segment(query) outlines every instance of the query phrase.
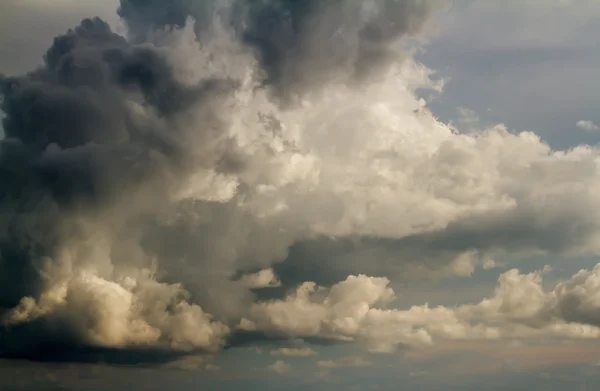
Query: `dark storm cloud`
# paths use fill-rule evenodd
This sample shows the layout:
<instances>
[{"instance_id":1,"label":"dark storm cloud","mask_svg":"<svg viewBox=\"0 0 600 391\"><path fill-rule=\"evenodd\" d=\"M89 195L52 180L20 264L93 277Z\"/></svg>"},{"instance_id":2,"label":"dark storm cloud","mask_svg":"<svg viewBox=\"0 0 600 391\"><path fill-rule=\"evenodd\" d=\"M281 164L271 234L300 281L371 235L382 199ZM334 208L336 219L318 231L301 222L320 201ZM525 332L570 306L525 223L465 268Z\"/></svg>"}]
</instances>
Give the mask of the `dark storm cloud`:
<instances>
[{"instance_id":1,"label":"dark storm cloud","mask_svg":"<svg viewBox=\"0 0 600 391\"><path fill-rule=\"evenodd\" d=\"M192 157L199 147L190 145L186 138L187 128L170 124L171 120L193 107L197 108L205 102L213 102L235 89L236 83L230 80L207 79L194 86L186 86L177 81L164 55L154 46L129 44L124 38L112 32L104 21L95 18L83 20L79 26L56 38L44 57L44 65L23 77L0 77L1 110L4 114L3 125L6 137L0 143L0 310L15 307L24 296L37 298L48 282L43 270L45 262L52 261L65 244L85 238L91 232L79 221L83 218L91 219L124 203L142 206L147 198L159 198L168 188L165 184L178 179L191 163L220 170L221 161L241 162L234 156L227 157L229 145L214 148L197 159ZM13 335L14 330L2 331L2 355L44 357L45 343L6 348L9 342L27 340L41 333L42 337L60 344L66 340L65 351L74 346L92 357L96 350L86 346L73 331L60 338L50 332L52 319L42 317L39 322L28 324ZM206 132L205 142L218 139L218 119L208 113L204 118L211 132ZM153 112L152 119L135 118L129 105L133 102ZM228 164L224 169L231 171L242 166Z\"/></svg>"},{"instance_id":2,"label":"dark storm cloud","mask_svg":"<svg viewBox=\"0 0 600 391\"><path fill-rule=\"evenodd\" d=\"M573 219L566 216L569 211L559 211L554 215L549 214L542 217L532 212L532 206L523 205L509 213L473 216L455 221L443 229L396 238L387 238L362 236L335 238L324 237L295 243L290 248L284 261L273 264L273 268L283 285L279 290L270 288L258 293L261 296L282 298L286 289L291 289L304 281L313 281L320 285L330 286L350 275L361 273L374 276L389 276L395 283L423 278L431 278L431 274L442 265L449 265L462 254L470 254L480 261L491 255L507 251L527 253L536 252L566 255L580 252L594 235L595 217ZM591 205L574 205L570 207L583 210Z\"/></svg>"},{"instance_id":3,"label":"dark storm cloud","mask_svg":"<svg viewBox=\"0 0 600 391\"><path fill-rule=\"evenodd\" d=\"M531 136L491 130L478 137L455 134L431 115L414 94L413 84L428 85L420 65L395 79L373 80L404 60L398 49L400 38L418 33L438 1L416 0L330 1L302 0L164 1L122 0L120 12L131 36L119 37L99 18L88 19L53 42L40 68L20 77L0 77L1 107L6 138L0 141L0 322L0 356L48 361L103 361L118 364L158 364L192 354L252 343L288 343L291 335L309 335L307 343L335 343L336 335L321 327L331 302L340 301L349 311L356 299L347 293L361 289L369 308L388 299L387 279L355 275L385 276L394 282L449 274L468 275L484 253L494 250L568 252L592 243L598 229L593 195L573 191L573 185L596 184L596 152L591 149L555 154ZM320 289L305 314L288 305L307 299L302 295L285 299L307 280L335 288L327 300ZM270 306L283 297L281 314L271 316L292 323L316 310L314 330L306 334L295 326L272 328ZM584 305L564 318L596 320ZM575 288L564 301L569 308L582 302ZM252 284L239 276L266 270ZM352 331L343 337L360 341L364 335ZM298 95L308 99L307 105L292 105ZM191 16L197 31L182 29ZM231 35L210 25L219 21ZM374 89L364 95L363 82Z\"/></svg>"},{"instance_id":4,"label":"dark storm cloud","mask_svg":"<svg viewBox=\"0 0 600 391\"><path fill-rule=\"evenodd\" d=\"M265 83L273 86L279 97L290 98L307 90L340 73L347 73L342 77L361 78L399 56L392 46L402 37L418 33L440 1L434 0L378 0L365 2L336 0L329 1L307 0L240 0L220 1L177 0L166 4L156 0L121 0L119 14L125 21L134 39L143 39L150 31L171 26L182 27L189 16L197 20L196 31L201 39L209 23L217 19L234 30L247 45L257 51L265 76Z\"/></svg>"},{"instance_id":5,"label":"dark storm cloud","mask_svg":"<svg viewBox=\"0 0 600 391\"><path fill-rule=\"evenodd\" d=\"M234 325L255 298L247 288L230 279L235 271L263 267L286 258L289 246L305 233L278 229L278 221L268 222L236 207L237 198L226 202L193 201L172 203L171 193L194 172L209 169L217 173L236 174L246 169L246 157L226 132L229 109L221 103L238 91L241 81L207 76L194 83L183 83L166 49L145 39L148 34L169 26L182 27L190 16L196 20L196 32L201 43L211 38L208 27L218 18L242 44L255 54L263 72L259 80L270 86L278 98L290 98L303 93L327 79L357 80L395 57L392 46L404 35L417 33L434 6L434 1L317 2L284 0L223 2L122 0L119 12L132 36L125 38L115 33L99 18L84 19L79 26L56 38L44 56L43 66L23 76L0 77L0 92L5 138L0 141L0 318L0 356L48 361L104 361L114 363L164 362L180 357L182 349L174 348L181 339L192 343L186 354L221 346L228 325ZM133 289L115 276L119 266L142 270L151 259L160 261L161 282L139 280ZM128 309L112 314L116 304L129 302L143 310L132 320ZM145 320L145 316L156 321L148 330L127 322ZM263 337L234 334L231 345ZM253 192L239 185L238 198L251 197ZM97 232L109 232L103 239L111 243L95 243ZM207 333L206 340L198 337L197 329L185 329L191 324ZM293 282L287 276L300 270L282 271L288 288ZM178 310L195 321L179 323ZM60 304L52 302L62 289L67 290ZM138 337L142 346L149 341L147 350L129 342ZM93 276L84 274L92 266ZM296 246L289 258L296 257ZM123 321L119 328L112 322Z\"/></svg>"},{"instance_id":6,"label":"dark storm cloud","mask_svg":"<svg viewBox=\"0 0 600 391\"><path fill-rule=\"evenodd\" d=\"M167 2L159 0L120 0L120 6L118 10L118 14L125 22L132 40L137 41L144 41L149 33L167 28L180 27L184 26L188 18L193 17L196 22L196 28L199 32L204 31L207 26L214 20L216 12L223 7L227 6L231 1L208 0L204 1L196 0L174 0Z\"/></svg>"},{"instance_id":7,"label":"dark storm cloud","mask_svg":"<svg viewBox=\"0 0 600 391\"><path fill-rule=\"evenodd\" d=\"M133 117L127 105L133 101L154 109L158 117L167 121L192 106L227 93L235 87L235 82L227 80L207 80L196 86L184 86L176 81L171 68L158 50L149 46L131 46L120 36L113 33L105 22L97 18L84 20L80 26L57 38L45 56L45 66L25 76L0 79L1 108L5 115L3 121L6 137L2 142L2 167L3 201L22 199L23 186L38 186L38 192L49 191L55 201L68 201L79 197L91 199L122 191L127 187L134 188L163 169L183 169L188 147L182 137L185 130L172 126L166 129L150 121L141 123ZM30 189L26 192L35 197L37 193Z\"/></svg>"},{"instance_id":8,"label":"dark storm cloud","mask_svg":"<svg viewBox=\"0 0 600 391\"><path fill-rule=\"evenodd\" d=\"M168 349L137 347L133 346L125 349L96 346L83 343L78 338L76 330L68 323L57 323L51 324L51 320L41 319L24 325L16 327L0 334L0 357L8 359L23 359L31 361L66 363L78 362L87 363L103 363L111 365L132 365L136 366L164 364L196 352L180 352Z\"/></svg>"}]
</instances>

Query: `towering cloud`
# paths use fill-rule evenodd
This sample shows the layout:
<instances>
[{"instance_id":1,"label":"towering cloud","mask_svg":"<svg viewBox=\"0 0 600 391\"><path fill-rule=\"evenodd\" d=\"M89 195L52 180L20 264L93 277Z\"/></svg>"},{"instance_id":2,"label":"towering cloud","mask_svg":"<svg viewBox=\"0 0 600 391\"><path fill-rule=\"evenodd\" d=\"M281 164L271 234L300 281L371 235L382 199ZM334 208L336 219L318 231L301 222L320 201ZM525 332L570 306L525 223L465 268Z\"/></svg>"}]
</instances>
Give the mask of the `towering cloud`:
<instances>
[{"instance_id":1,"label":"towering cloud","mask_svg":"<svg viewBox=\"0 0 600 391\"><path fill-rule=\"evenodd\" d=\"M249 0L201 1L179 0L173 2L121 0L120 14L127 24L134 39L142 40L158 28L185 25L188 17L192 17L196 22L196 31L200 41L211 40L210 27L217 20L231 28L239 40L255 50L266 84L271 85L281 97L294 98L325 83L340 82L344 83L364 76L372 71L381 71L381 66L399 58L401 38L419 32L432 12L442 3L437 0L381 0L358 2L337 0L326 2L315 0Z\"/></svg>"},{"instance_id":2,"label":"towering cloud","mask_svg":"<svg viewBox=\"0 0 600 391\"><path fill-rule=\"evenodd\" d=\"M202 167L220 171L232 169L218 163L237 159L221 126L220 111L209 107L220 105L235 86L235 81L213 77L190 86L177 81L165 54L156 47L133 45L111 31L108 25L99 19L89 19L56 40L45 56L45 66L25 76L1 79L6 138L2 143L1 248L0 268L2 277L0 304L11 311L5 321L11 332L1 337L20 348L19 339L22 332L30 332L51 344L53 339L66 338L69 343L114 347L162 341L175 348L214 347L220 345L220 337L228 331L226 326L213 322L200 308L185 301L186 292L179 286L155 283L149 264L132 244L127 226L148 213L155 214L160 206L175 197L171 193L182 185L181 180ZM192 128L188 115L202 121L200 127ZM34 321L43 331L30 324Z\"/></svg>"},{"instance_id":3,"label":"towering cloud","mask_svg":"<svg viewBox=\"0 0 600 391\"><path fill-rule=\"evenodd\" d=\"M537 330L564 338L596 335L593 272L583 272L547 294L533 277L510 272L502 277L497 295L474 305L451 309L416 306L406 311L386 309L394 295L391 286L397 280L469 274L495 252L597 253L600 249L598 149L585 146L568 151L553 151L533 133L512 134L502 126L464 133L436 120L417 91L442 89L427 69L412 58L406 41L419 32L439 3L421 0L337 1L121 1L119 12L128 27L128 37L118 36L99 18L88 19L55 40L46 53L43 66L21 77L0 77L5 136L0 147L0 355L44 360L167 361L185 355L213 352L244 337L357 342L374 351L432 343L437 339L495 338L531 335ZM515 304L522 288L538 300L525 309ZM501 321L505 328L486 324Z\"/></svg>"}]
</instances>

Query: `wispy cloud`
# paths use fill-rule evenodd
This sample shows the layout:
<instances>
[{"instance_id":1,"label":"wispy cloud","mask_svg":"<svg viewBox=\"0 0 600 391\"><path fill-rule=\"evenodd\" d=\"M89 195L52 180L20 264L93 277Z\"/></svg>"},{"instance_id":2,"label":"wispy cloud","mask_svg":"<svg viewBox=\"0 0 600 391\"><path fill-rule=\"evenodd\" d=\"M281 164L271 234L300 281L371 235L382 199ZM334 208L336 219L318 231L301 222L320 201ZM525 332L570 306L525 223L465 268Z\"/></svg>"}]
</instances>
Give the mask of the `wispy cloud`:
<instances>
[{"instance_id":1,"label":"wispy cloud","mask_svg":"<svg viewBox=\"0 0 600 391\"><path fill-rule=\"evenodd\" d=\"M331 369L335 368L354 367L364 367L372 365L371 362L360 356L348 356L333 360L325 360L317 361L316 365L321 368Z\"/></svg>"},{"instance_id":2,"label":"wispy cloud","mask_svg":"<svg viewBox=\"0 0 600 391\"><path fill-rule=\"evenodd\" d=\"M281 360L277 360L277 361L267 367L266 369L273 372L280 374L284 374L290 372L292 368L291 365Z\"/></svg>"},{"instance_id":3,"label":"wispy cloud","mask_svg":"<svg viewBox=\"0 0 600 391\"><path fill-rule=\"evenodd\" d=\"M317 352L310 348L280 348L271 351L269 355L293 356L294 357L304 357L313 356L317 355Z\"/></svg>"},{"instance_id":4,"label":"wispy cloud","mask_svg":"<svg viewBox=\"0 0 600 391\"><path fill-rule=\"evenodd\" d=\"M598 125L597 125L593 122L589 120L581 120L576 123L577 127L583 130L591 132L592 131L598 130L600 129Z\"/></svg>"}]
</instances>

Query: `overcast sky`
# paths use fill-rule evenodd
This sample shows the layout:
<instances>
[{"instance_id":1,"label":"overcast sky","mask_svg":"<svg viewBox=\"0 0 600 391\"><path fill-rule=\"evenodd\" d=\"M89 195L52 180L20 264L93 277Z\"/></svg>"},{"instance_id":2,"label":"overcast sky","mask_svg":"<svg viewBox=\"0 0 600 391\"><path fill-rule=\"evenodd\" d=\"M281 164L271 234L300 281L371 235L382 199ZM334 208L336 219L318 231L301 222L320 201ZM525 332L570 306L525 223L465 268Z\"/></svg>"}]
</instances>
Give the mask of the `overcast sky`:
<instances>
[{"instance_id":1,"label":"overcast sky","mask_svg":"<svg viewBox=\"0 0 600 391\"><path fill-rule=\"evenodd\" d=\"M440 8L436 2L401 1L406 7L388 6L369 23L352 17L353 7L320 11L310 29L297 32L265 28L266 12L250 13L244 36L201 21L208 13L199 0L165 12L164 3L123 0L122 20L117 14L119 0L5 0L0 2L0 69L4 140L0 140L0 226L0 273L0 389L5 390L399 390L591 390L600 386L600 205L596 196L600 186L600 78L600 2L595 0L455 0ZM414 34L424 37L415 52L397 54L392 43ZM98 20L54 41L83 20L96 15L106 22L119 37ZM178 23L192 15L200 22L157 33L167 23ZM324 39L337 34L357 39L342 41Z\"/></svg>"}]
</instances>

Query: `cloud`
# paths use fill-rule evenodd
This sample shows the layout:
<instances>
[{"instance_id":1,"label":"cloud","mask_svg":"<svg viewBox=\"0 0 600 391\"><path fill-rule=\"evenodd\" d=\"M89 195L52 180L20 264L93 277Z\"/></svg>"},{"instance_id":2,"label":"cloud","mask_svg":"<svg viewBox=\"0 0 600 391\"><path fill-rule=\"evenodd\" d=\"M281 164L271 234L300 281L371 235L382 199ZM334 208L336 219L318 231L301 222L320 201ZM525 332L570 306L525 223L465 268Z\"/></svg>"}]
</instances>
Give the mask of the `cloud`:
<instances>
[{"instance_id":1,"label":"cloud","mask_svg":"<svg viewBox=\"0 0 600 391\"><path fill-rule=\"evenodd\" d=\"M577 127L583 130L591 132L599 129L599 127L591 121L589 120L581 120L576 123L576 125Z\"/></svg>"},{"instance_id":2,"label":"cloud","mask_svg":"<svg viewBox=\"0 0 600 391\"><path fill-rule=\"evenodd\" d=\"M290 222L281 230L278 201L271 203L270 187L285 191L292 186L303 192L310 189L318 178L318 157L295 149L293 135L280 131L282 109L267 88L259 88L266 80L259 68L272 73L262 43L245 38L262 34L256 21L272 11L281 12L292 3L256 5L239 3L247 12L237 26L248 25L248 31L228 31L216 15L208 14L211 25L202 27L202 21L195 12L175 12L184 3L174 3L168 17L152 24L141 39L134 20L150 22L159 4L123 2L120 12L132 34L131 39L119 36L100 18L84 19L80 25L55 38L40 68L26 75L0 78L5 138L1 141L0 180L5 191L0 202L0 280L0 303L4 327L2 355L43 358L54 341L60 341L77 361L84 350L135 351L139 348L182 354L198 351L217 351L229 333L228 325L237 323L254 296L248 290L278 285L269 265L285 256L288 247L296 240L312 235L306 224ZM429 5L394 10L406 16L402 26L392 26L384 46L403 35L415 33L429 13ZM234 282L232 276L244 269L258 269L263 271ZM372 18L383 18L380 8L373 8ZM283 69L287 50L282 49L279 68ZM181 28L159 32L169 23ZM252 154L258 157L252 167L247 164ZM210 60L219 52L220 65ZM326 11L315 8L313 17ZM292 39L310 40L306 34ZM364 25L347 36L357 35ZM336 16L326 12L323 20ZM203 27L206 35L196 36Z\"/></svg>"},{"instance_id":3,"label":"cloud","mask_svg":"<svg viewBox=\"0 0 600 391\"><path fill-rule=\"evenodd\" d=\"M279 348L274 350L271 350L270 355L277 355L297 357L304 357L315 356L319 353L310 348Z\"/></svg>"},{"instance_id":4,"label":"cloud","mask_svg":"<svg viewBox=\"0 0 600 391\"><path fill-rule=\"evenodd\" d=\"M204 368L205 370L215 372L215 371L219 371L222 369L218 366L213 364L206 364Z\"/></svg>"},{"instance_id":5,"label":"cloud","mask_svg":"<svg viewBox=\"0 0 600 391\"><path fill-rule=\"evenodd\" d=\"M283 300L277 300L254 304L250 311L250 319L245 318L240 324L240 329L261 330L292 336L304 337L333 335L343 340L346 335L350 336L357 333L361 318L371 305L388 301L393 295L393 291L387 287L389 280L382 278L372 278L361 275L351 276L346 280L335 285L329 290L318 287L313 283L308 282L301 285L294 293Z\"/></svg>"},{"instance_id":6,"label":"cloud","mask_svg":"<svg viewBox=\"0 0 600 391\"><path fill-rule=\"evenodd\" d=\"M267 370L274 372L278 374L284 374L290 372L292 368L291 365L281 360L277 360L277 361L267 367Z\"/></svg>"},{"instance_id":7,"label":"cloud","mask_svg":"<svg viewBox=\"0 0 600 391\"><path fill-rule=\"evenodd\" d=\"M333 360L325 360L317 361L316 364L319 368L329 369L349 367L363 367L372 365L370 362L359 356L348 356Z\"/></svg>"},{"instance_id":8,"label":"cloud","mask_svg":"<svg viewBox=\"0 0 600 391\"><path fill-rule=\"evenodd\" d=\"M272 268L268 268L252 274L244 275L240 280L241 283L250 288L258 288L277 287L281 285L281 282L279 281Z\"/></svg>"},{"instance_id":9,"label":"cloud","mask_svg":"<svg viewBox=\"0 0 600 391\"><path fill-rule=\"evenodd\" d=\"M479 124L480 119L476 112L470 109L462 107L459 107L457 111L458 111L458 123L469 128L470 128Z\"/></svg>"},{"instance_id":10,"label":"cloud","mask_svg":"<svg viewBox=\"0 0 600 391\"><path fill-rule=\"evenodd\" d=\"M196 132L174 117L193 108L193 114L218 123L214 113L202 114L202 106L215 104L231 86L230 81L214 78L189 86L177 81L164 53L156 47L130 45L124 38L112 32L107 24L97 18L84 20L79 26L56 39L44 57L45 66L26 76L0 79L6 139L2 140L0 161L3 171L0 180L6 190L2 198L0 219L4 228L0 234L0 267L2 271L1 306L12 310L4 316L4 325L12 330L12 338L35 338L42 345L63 337L70 345L115 348L144 345L162 349L189 350L218 348L229 329L188 300L189 294L180 284L157 283L151 259L121 236L123 253L119 265L114 258L119 250L114 239L121 234L109 230L121 225L119 216L141 216L153 209L158 199L171 199L183 172L202 167L221 154L200 156L183 145L193 141L211 143L218 149L221 142L207 132ZM30 348L14 340L7 349L11 351Z\"/></svg>"},{"instance_id":11,"label":"cloud","mask_svg":"<svg viewBox=\"0 0 600 391\"><path fill-rule=\"evenodd\" d=\"M485 261L482 266L484 270L487 270L496 268L499 266L493 259L489 259Z\"/></svg>"},{"instance_id":12,"label":"cloud","mask_svg":"<svg viewBox=\"0 0 600 391\"><path fill-rule=\"evenodd\" d=\"M168 368L174 368L184 370L188 370L192 371L197 370L208 364L205 364L205 359L201 356L189 356L180 358L176 361L170 362L165 366Z\"/></svg>"},{"instance_id":13,"label":"cloud","mask_svg":"<svg viewBox=\"0 0 600 391\"><path fill-rule=\"evenodd\" d=\"M593 282L596 271L584 273L551 294L543 291L537 274L504 273L496 295L477 304L452 308L415 306L408 310L388 309L395 281L470 275L497 253L597 254L600 249L598 149L590 146L555 152L535 134L510 132L502 124L464 135L436 119L418 93L424 90L440 91L441 84L401 46L423 28L436 3L424 1L361 3L337 1L330 9L319 2L235 2L214 13L209 2L121 2L121 14L129 28L127 38L115 33L99 18L88 19L54 40L40 68L26 75L0 78L5 138L0 141L0 274L0 356L54 361L165 362L213 352L246 341L286 341L295 337L316 343L355 342L373 352L428 345L438 340L544 337L587 338L597 334ZM277 19L271 35L263 21L290 12L290 25Z\"/></svg>"},{"instance_id":14,"label":"cloud","mask_svg":"<svg viewBox=\"0 0 600 391\"><path fill-rule=\"evenodd\" d=\"M290 335L300 338L314 336L343 341L354 341L374 352L387 352L406 347L425 347L439 341L481 340L485 341L529 339L533 340L554 339L565 340L594 339L600 337L600 320L597 315L600 304L596 299L600 276L600 264L590 271L582 270L569 279L556 284L553 290L546 292L542 286L542 271L522 275L517 269L509 270L500 276L494 295L475 304L466 304L452 308L440 306L432 308L427 304L419 306L415 305L406 310L386 309L384 305L395 296L386 279L354 275L330 288L319 287L311 283L305 283L294 293L282 300L275 300L254 304L250 312L250 319L240 325L273 334ZM324 361L323 366L332 364Z\"/></svg>"},{"instance_id":15,"label":"cloud","mask_svg":"<svg viewBox=\"0 0 600 391\"><path fill-rule=\"evenodd\" d=\"M114 348L120 348L132 345L161 345L161 336L168 335L170 340L164 342L164 347L185 351L192 351L197 349L216 350L222 342L222 338L229 332L228 327L218 322L212 322L211 317L198 306L185 301L185 292L178 287L158 283L141 275L138 280L127 278L120 284L102 279L93 275L88 276L84 274L69 281L64 285L43 293L37 303L33 298L27 297L23 298L18 305L5 315L3 321L5 326L14 328L18 334L21 325L27 325L40 320L48 326L44 333L50 333L53 325L65 324L73 329L73 333L81 338L80 342L94 346L104 346ZM158 298L161 302L154 301Z\"/></svg>"},{"instance_id":16,"label":"cloud","mask_svg":"<svg viewBox=\"0 0 600 391\"><path fill-rule=\"evenodd\" d=\"M314 90L319 84L339 78L359 77L374 70L381 70L380 66L396 60L400 54L397 47L401 37L418 35L434 11L439 8L442 2L435 0L411 0L399 2L390 0L362 3L342 1L326 5L319 1L309 0L300 3L288 0L263 1L229 0L224 2L210 1L174 1L165 6L163 2L154 0L142 1L121 0L119 11L135 40L144 39L152 31L169 26L184 26L188 17L196 19L196 33L201 41L210 35L210 25L218 18L233 25L239 39L255 52L265 75L265 82L273 86L276 94L291 100L307 86Z\"/></svg>"}]
</instances>

